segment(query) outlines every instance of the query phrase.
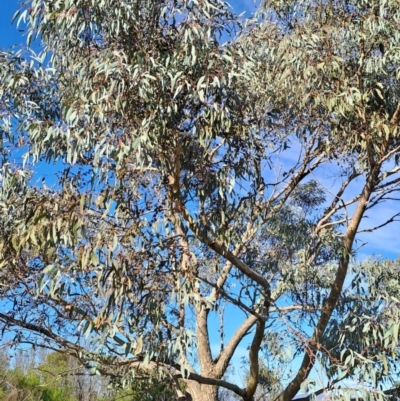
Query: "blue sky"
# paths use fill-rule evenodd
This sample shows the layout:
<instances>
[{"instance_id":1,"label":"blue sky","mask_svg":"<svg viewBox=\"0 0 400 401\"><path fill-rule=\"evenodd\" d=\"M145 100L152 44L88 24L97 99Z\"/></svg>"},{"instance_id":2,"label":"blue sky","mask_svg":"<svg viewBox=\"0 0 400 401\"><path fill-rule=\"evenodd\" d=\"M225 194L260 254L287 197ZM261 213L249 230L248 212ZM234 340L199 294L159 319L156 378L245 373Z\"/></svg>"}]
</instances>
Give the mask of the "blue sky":
<instances>
[{"instance_id":1,"label":"blue sky","mask_svg":"<svg viewBox=\"0 0 400 401\"><path fill-rule=\"evenodd\" d=\"M4 50L17 43L21 43L21 40L24 40L21 35L21 33L17 31L16 26L11 24L12 17L18 8L18 0L3 0L0 9L0 49Z\"/></svg>"}]
</instances>

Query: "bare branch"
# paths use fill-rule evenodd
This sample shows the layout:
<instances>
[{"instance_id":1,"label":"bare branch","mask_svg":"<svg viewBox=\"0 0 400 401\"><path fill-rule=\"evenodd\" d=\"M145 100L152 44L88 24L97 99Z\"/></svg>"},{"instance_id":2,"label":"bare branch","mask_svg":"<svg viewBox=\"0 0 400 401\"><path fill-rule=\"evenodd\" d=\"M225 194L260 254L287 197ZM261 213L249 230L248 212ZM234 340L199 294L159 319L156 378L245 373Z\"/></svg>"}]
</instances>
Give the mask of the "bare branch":
<instances>
[{"instance_id":1,"label":"bare branch","mask_svg":"<svg viewBox=\"0 0 400 401\"><path fill-rule=\"evenodd\" d=\"M358 200L359 196L355 197L349 201L345 202L342 199L343 194L346 189L352 181L361 174L354 169L350 175L345 182L343 182L341 186L335 195L330 205L325 210L324 214L320 219L318 223L316 228L316 232L320 231L323 227L325 222L335 213L342 208L350 205ZM339 201L342 204L338 205Z\"/></svg>"},{"instance_id":2,"label":"bare branch","mask_svg":"<svg viewBox=\"0 0 400 401\"><path fill-rule=\"evenodd\" d=\"M388 224L396 221L400 221L399 219L396 219L396 217L400 216L400 212L394 215L389 219L385 222L380 225L370 228L357 231L360 233L367 232L372 232L387 225Z\"/></svg>"},{"instance_id":3,"label":"bare branch","mask_svg":"<svg viewBox=\"0 0 400 401\"><path fill-rule=\"evenodd\" d=\"M221 295L226 299L230 301L233 304L239 307L244 311L245 311L259 319L265 319L265 316L260 315L258 312L244 304L240 301L230 296L227 292L220 288L218 288L216 284L214 284L203 278L198 279L217 290L216 293ZM214 293L212 293L209 297L210 299L214 299Z\"/></svg>"},{"instance_id":4,"label":"bare branch","mask_svg":"<svg viewBox=\"0 0 400 401\"><path fill-rule=\"evenodd\" d=\"M311 306L303 305L289 305L291 306L280 307L274 306L276 307L270 307L270 310L269 308L270 313L276 312L283 313L281 312L286 312L294 310L316 311L323 309L320 307Z\"/></svg>"}]
</instances>

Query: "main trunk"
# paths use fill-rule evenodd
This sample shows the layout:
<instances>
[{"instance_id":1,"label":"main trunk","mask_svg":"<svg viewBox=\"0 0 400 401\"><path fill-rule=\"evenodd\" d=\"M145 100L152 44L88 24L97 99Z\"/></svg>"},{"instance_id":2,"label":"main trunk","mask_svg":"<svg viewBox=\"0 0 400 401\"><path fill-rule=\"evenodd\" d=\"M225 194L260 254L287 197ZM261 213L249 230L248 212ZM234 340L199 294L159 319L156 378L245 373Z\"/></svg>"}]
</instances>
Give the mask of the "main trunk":
<instances>
[{"instance_id":1,"label":"main trunk","mask_svg":"<svg viewBox=\"0 0 400 401\"><path fill-rule=\"evenodd\" d=\"M189 383L188 386L187 391L190 395L192 401L218 401L218 388L215 386L206 385L202 385L197 383Z\"/></svg>"}]
</instances>

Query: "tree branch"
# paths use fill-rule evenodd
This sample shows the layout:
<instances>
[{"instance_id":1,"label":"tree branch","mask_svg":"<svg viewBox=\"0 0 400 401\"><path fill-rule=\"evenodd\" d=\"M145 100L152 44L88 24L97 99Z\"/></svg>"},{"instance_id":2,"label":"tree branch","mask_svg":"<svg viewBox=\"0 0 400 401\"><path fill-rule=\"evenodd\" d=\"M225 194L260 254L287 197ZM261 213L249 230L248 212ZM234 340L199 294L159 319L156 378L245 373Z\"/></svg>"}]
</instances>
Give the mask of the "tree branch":
<instances>
[{"instance_id":1,"label":"tree branch","mask_svg":"<svg viewBox=\"0 0 400 401\"><path fill-rule=\"evenodd\" d=\"M265 325L265 321L258 320L256 324L256 328L254 336L250 347L249 356L249 361L250 369L249 376L246 387L244 401L250 401L252 400L258 384L259 374L259 368L258 355L259 351L264 335Z\"/></svg>"},{"instance_id":2,"label":"tree branch","mask_svg":"<svg viewBox=\"0 0 400 401\"><path fill-rule=\"evenodd\" d=\"M371 228L360 230L359 233L368 232L372 232L387 225L387 224L391 223L395 221L400 221L400 220L397 220L396 217L400 216L400 212L394 215L389 219L385 222L380 225Z\"/></svg>"},{"instance_id":3,"label":"tree branch","mask_svg":"<svg viewBox=\"0 0 400 401\"><path fill-rule=\"evenodd\" d=\"M208 246L219 254L224 257L228 260L244 274L262 286L263 288L268 289L270 286L269 282L261 275L253 270L248 265L243 262L225 247L223 244L216 240L208 240L207 243Z\"/></svg>"},{"instance_id":4,"label":"tree branch","mask_svg":"<svg viewBox=\"0 0 400 401\"><path fill-rule=\"evenodd\" d=\"M290 401L299 390L301 384L308 376L315 362L315 352L319 346L320 339L324 332L339 298L346 276L353 244L358 228L364 214L369 199L375 187L379 180L380 165L376 164L372 169L367 179L351 221L346 231L344 238L344 247L343 254L340 259L335 279L331 287L331 290L323 306L321 314L309 343L310 351L305 353L300 367L295 377L287 386L284 390L276 399L276 401Z\"/></svg>"},{"instance_id":5,"label":"tree branch","mask_svg":"<svg viewBox=\"0 0 400 401\"><path fill-rule=\"evenodd\" d=\"M203 376L193 372L185 372L185 376L183 376L179 369L179 365L172 367L168 365L164 365L157 362L150 362L145 364L141 361L134 361L129 363L129 367L138 370L152 371L155 369L161 369L177 378L181 378L185 380L189 380L197 382L197 383L215 386L222 387L232 391L239 396L243 397L245 392L242 388L225 380L208 377Z\"/></svg>"},{"instance_id":6,"label":"tree branch","mask_svg":"<svg viewBox=\"0 0 400 401\"><path fill-rule=\"evenodd\" d=\"M253 325L257 322L257 318L252 315L246 319L236 331L233 335L228 343L222 352L216 357L214 361L215 365L214 370L218 377L222 377L237 347L242 340L249 331Z\"/></svg>"}]
</instances>

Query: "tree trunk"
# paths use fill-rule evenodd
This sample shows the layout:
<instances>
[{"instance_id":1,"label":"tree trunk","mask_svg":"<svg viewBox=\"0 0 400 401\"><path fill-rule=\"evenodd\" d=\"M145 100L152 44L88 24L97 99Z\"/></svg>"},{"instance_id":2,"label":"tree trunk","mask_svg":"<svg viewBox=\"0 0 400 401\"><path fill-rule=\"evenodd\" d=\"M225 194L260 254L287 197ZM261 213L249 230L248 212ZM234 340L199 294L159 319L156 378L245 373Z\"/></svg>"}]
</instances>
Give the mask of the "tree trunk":
<instances>
[{"instance_id":1,"label":"tree trunk","mask_svg":"<svg viewBox=\"0 0 400 401\"><path fill-rule=\"evenodd\" d=\"M217 386L206 385L202 385L198 383L190 382L192 383L186 383L188 384L187 391L190 395L192 401L218 401L218 390Z\"/></svg>"}]
</instances>

